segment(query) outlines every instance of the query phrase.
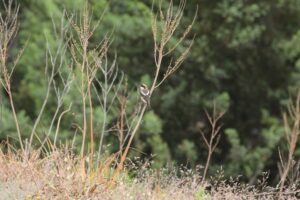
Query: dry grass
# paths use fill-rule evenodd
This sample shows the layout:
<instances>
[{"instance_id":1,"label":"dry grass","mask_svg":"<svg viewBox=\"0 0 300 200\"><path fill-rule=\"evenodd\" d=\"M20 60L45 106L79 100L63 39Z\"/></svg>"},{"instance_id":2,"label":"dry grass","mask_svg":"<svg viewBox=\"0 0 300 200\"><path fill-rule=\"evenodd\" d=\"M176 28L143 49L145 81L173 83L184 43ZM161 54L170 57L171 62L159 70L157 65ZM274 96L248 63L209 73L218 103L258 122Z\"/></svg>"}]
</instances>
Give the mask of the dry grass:
<instances>
[{"instance_id":1,"label":"dry grass","mask_svg":"<svg viewBox=\"0 0 300 200\"><path fill-rule=\"evenodd\" d=\"M79 156L74 157L69 151L57 151L53 152L44 158L38 158L37 154L33 154L29 160L24 161L21 156L14 153L0 154L0 178L1 182L0 189L1 194L6 193L5 199L97 199L188 199L193 199L198 186L198 177L189 175L182 179L175 176L175 171L169 173L167 169L159 172L149 170L141 169L139 175L135 178L131 178L125 173L122 174L113 188L108 188L109 180L105 179L105 175L100 177L90 178L94 175L90 173L86 180L82 180L81 176L77 172L79 168L80 160Z\"/></svg>"},{"instance_id":2,"label":"dry grass","mask_svg":"<svg viewBox=\"0 0 300 200\"><path fill-rule=\"evenodd\" d=\"M37 153L33 153L29 159L25 160L20 154L10 151L7 153L0 152L0 188L1 198L8 199L117 199L175 199L194 199L198 200L203 199L274 199L277 194L276 189L267 187L265 182L258 186L250 186L245 184L241 184L238 179L234 180L221 180L217 178L209 184L201 182L199 170L192 170L184 168L180 168L169 167L158 170L149 169L150 166L129 164L122 173L114 186L110 188L109 180L107 171L103 170L101 176L94 177L97 175L87 172L87 177L84 181L78 172L80 161L80 156L74 156L69 150L56 150L40 159ZM295 190L291 191L285 191L284 195L285 199L297 199L300 191ZM136 174L129 176L128 174Z\"/></svg>"}]
</instances>

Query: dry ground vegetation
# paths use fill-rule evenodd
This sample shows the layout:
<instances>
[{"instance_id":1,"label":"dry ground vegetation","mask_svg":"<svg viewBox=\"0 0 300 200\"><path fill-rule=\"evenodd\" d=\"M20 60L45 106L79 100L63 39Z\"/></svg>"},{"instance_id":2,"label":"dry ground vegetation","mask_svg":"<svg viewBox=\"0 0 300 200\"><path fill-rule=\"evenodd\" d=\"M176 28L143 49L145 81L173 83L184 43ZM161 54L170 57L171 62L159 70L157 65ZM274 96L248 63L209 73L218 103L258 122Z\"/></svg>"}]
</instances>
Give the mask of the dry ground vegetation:
<instances>
[{"instance_id":1,"label":"dry ground vegetation","mask_svg":"<svg viewBox=\"0 0 300 200\"><path fill-rule=\"evenodd\" d=\"M280 154L279 170L281 177L277 187L273 188L267 186L267 174L254 186L239 183L238 179L224 180L222 170L212 178L208 179L207 175L211 158L220 138L220 127L217 123L223 115L215 107L211 114L207 113L211 128L211 133L202 133L203 140L208 150L208 157L204 167L199 167L193 170L182 167L176 168L171 166L158 170L151 169L151 161L142 161L137 157L135 162L127 157L134 137L138 131L147 108L147 104L140 104L134 111L128 111L126 107L128 100L127 89L122 87L123 75L118 70L115 58L112 62L108 62L108 49L111 43L111 34L106 35L96 48L90 49L89 41L99 24L92 28L88 5L85 6L80 17L65 12L57 36L58 43L56 49L48 46L46 60L46 72L48 79L48 85L43 104L31 130L30 137L25 138L20 128L11 88L11 82L14 70L22 53L23 48L13 61L7 62L9 48L17 33L18 27L18 13L19 7L11 1L2 1L6 12L1 14L0 23L0 59L1 85L9 100L19 142L18 150L7 141L2 143L0 151L0 199L181 199L299 199L299 178L293 157L299 134L300 110L300 92L295 104L291 102L287 113L283 118L285 123L287 143L289 150L287 156ZM162 8L154 9L151 19L154 45L154 71L153 80L150 86L150 96L171 75L177 71L187 55L192 43L178 56L168 61L167 56L175 50L187 36L191 30L194 21L188 26L180 39L176 43L170 41L181 21L186 2L182 0L180 5L175 9L172 3L164 11ZM60 123L71 109L72 105L64 105L64 98L68 93L71 87L77 87L82 103L83 121L74 125L77 133L82 135L82 141L79 154L75 154L73 144L58 145ZM57 96L57 107L48 131L42 136L36 131L42 117L51 91ZM118 152L108 155L102 151L107 130L116 132L120 147ZM101 106L103 113L102 133L99 141L94 141L93 109L96 103ZM108 126L107 118L113 100L120 106L116 124L113 128ZM71 62L65 62L67 52L71 57ZM92 95L97 95L99 102L93 102ZM99 142L99 149L95 151L95 142ZM34 138L39 141L39 145L33 145ZM61 70L66 64L69 71ZM162 63L170 63L164 67ZM57 78L61 83L58 87Z\"/></svg>"}]
</instances>

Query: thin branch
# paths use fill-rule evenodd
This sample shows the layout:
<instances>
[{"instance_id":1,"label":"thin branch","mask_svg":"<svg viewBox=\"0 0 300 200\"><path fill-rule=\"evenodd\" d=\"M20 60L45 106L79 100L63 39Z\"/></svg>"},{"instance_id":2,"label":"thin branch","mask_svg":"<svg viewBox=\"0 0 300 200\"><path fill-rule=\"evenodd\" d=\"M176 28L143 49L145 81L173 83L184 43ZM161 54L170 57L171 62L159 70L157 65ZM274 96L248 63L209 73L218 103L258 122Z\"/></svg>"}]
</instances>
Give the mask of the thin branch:
<instances>
[{"instance_id":1,"label":"thin branch","mask_svg":"<svg viewBox=\"0 0 300 200\"><path fill-rule=\"evenodd\" d=\"M71 103L68 108L69 109L64 110L60 115L58 119L58 120L55 133L54 142L54 147L56 144L57 138L59 130L61 120L64 115L71 110L72 104L73 103Z\"/></svg>"}]
</instances>

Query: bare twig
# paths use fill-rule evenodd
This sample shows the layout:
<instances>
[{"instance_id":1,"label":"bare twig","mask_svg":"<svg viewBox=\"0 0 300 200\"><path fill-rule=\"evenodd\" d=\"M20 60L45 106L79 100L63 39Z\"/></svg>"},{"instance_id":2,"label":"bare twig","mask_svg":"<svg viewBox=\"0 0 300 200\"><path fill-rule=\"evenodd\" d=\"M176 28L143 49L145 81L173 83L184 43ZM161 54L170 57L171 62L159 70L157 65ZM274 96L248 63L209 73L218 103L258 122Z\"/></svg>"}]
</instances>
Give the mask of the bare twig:
<instances>
[{"instance_id":1,"label":"bare twig","mask_svg":"<svg viewBox=\"0 0 300 200\"><path fill-rule=\"evenodd\" d=\"M211 159L213 153L219 142L221 135L218 133L220 133L221 125L218 125L218 121L223 117L224 113L225 112L218 112L217 109L215 102L214 103L213 110L212 114L209 114L206 110L206 115L208 120L211 127L211 130L209 136L205 136L207 135L201 130L201 135L203 139L208 150L208 154L204 170L202 178L202 182L204 182L207 174Z\"/></svg>"},{"instance_id":2,"label":"bare twig","mask_svg":"<svg viewBox=\"0 0 300 200\"><path fill-rule=\"evenodd\" d=\"M63 116L64 115L71 110L72 104L70 104L68 109L64 110L60 115L58 119L58 120L55 133L54 142L54 147L56 144L56 142L60 126L60 123Z\"/></svg>"},{"instance_id":3,"label":"bare twig","mask_svg":"<svg viewBox=\"0 0 300 200\"><path fill-rule=\"evenodd\" d=\"M156 71L153 83L150 90L150 95L152 95L153 91L157 88L172 74L179 69L182 63L185 59L193 43L194 39L190 42L190 44L178 58L174 59L176 61L174 62L171 61L164 74L162 79L158 82L158 78L162 70L161 69L162 65L161 64L164 57L169 54L175 51L178 46L185 40L187 36L190 32L193 25L196 19L198 7L193 20L190 25L186 28L183 34L175 44L170 48L166 51L166 47L170 41L170 40L174 35L176 30L177 30L183 16L183 12L186 4L186 0L181 0L177 11L174 11L173 1L171 1L167 10L165 14L160 7L159 14L152 15L151 20L152 20L151 24L154 42L154 58L156 67ZM158 18L161 22L157 22ZM160 23L161 26L157 25Z\"/></svg>"}]
</instances>

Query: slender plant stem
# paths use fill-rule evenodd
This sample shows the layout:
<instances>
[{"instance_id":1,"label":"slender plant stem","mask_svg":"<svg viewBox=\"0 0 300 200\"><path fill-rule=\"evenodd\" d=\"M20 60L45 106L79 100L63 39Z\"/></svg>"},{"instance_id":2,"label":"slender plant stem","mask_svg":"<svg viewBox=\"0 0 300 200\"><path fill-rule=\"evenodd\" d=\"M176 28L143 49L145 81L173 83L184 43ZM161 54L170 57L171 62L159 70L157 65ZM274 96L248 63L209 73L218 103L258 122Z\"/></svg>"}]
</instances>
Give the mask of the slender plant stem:
<instances>
[{"instance_id":1,"label":"slender plant stem","mask_svg":"<svg viewBox=\"0 0 300 200\"><path fill-rule=\"evenodd\" d=\"M140 115L136 125L132 132L128 142L128 144L131 144L134 137L139 128L139 127L141 124L141 122L147 107L147 105L144 105L143 107ZM126 156L128 152L130 145L127 145L126 150L125 148L124 155Z\"/></svg>"},{"instance_id":2,"label":"slender plant stem","mask_svg":"<svg viewBox=\"0 0 300 200\"><path fill-rule=\"evenodd\" d=\"M107 114L107 88L108 84L107 75L107 65L105 64L103 73L104 71L104 80L103 97L103 121L101 135L99 144L98 155L97 162L98 164L101 158L101 155L103 143L106 128Z\"/></svg>"},{"instance_id":3,"label":"slender plant stem","mask_svg":"<svg viewBox=\"0 0 300 200\"><path fill-rule=\"evenodd\" d=\"M10 86L8 88L8 94L11 107L13 115L13 116L15 123L17 131L18 136L21 149L24 154L25 152L22 140L21 133L18 120L17 115L16 113L14 104L11 91Z\"/></svg>"},{"instance_id":4,"label":"slender plant stem","mask_svg":"<svg viewBox=\"0 0 300 200\"><path fill-rule=\"evenodd\" d=\"M82 131L83 137L81 149L81 158L83 158L84 154L85 141L86 137L87 122L86 115L86 102L85 85L85 72L84 74L85 66L85 59L87 55L86 48L84 48L84 52L83 57L84 59L82 63L81 70L81 94L82 98L83 120L83 126Z\"/></svg>"},{"instance_id":5,"label":"slender plant stem","mask_svg":"<svg viewBox=\"0 0 300 200\"><path fill-rule=\"evenodd\" d=\"M89 99L90 115L90 140L91 144L90 149L90 158L91 166L93 166L93 162L94 148L94 138L93 121L93 107L91 94L90 85L89 83L88 88L88 95Z\"/></svg>"},{"instance_id":6,"label":"slender plant stem","mask_svg":"<svg viewBox=\"0 0 300 200\"><path fill-rule=\"evenodd\" d=\"M31 132L29 143L29 147L31 147L33 138L34 133L35 135L35 131L37 127L37 125L38 125L44 110L48 101L49 96L50 92L51 85L53 78L53 71L52 73L48 83L47 90L45 98L43 102L42 108L41 108L38 116L36 120L35 121L34 125Z\"/></svg>"},{"instance_id":7,"label":"slender plant stem","mask_svg":"<svg viewBox=\"0 0 300 200\"><path fill-rule=\"evenodd\" d=\"M160 46L159 55L156 67L156 71L155 75L150 91L150 96L151 96L155 88L158 78L161 66L161 64L163 57L163 46Z\"/></svg>"},{"instance_id":8,"label":"slender plant stem","mask_svg":"<svg viewBox=\"0 0 300 200\"><path fill-rule=\"evenodd\" d=\"M205 179L207 174L210 163L211 158L212 154L211 149L209 149L209 150L206 162L204 171L203 174L202 181L203 183Z\"/></svg>"},{"instance_id":9,"label":"slender plant stem","mask_svg":"<svg viewBox=\"0 0 300 200\"><path fill-rule=\"evenodd\" d=\"M57 125L55 133L54 142L54 146L56 146L56 143L59 130L60 126L61 118L62 120L63 115L70 111L71 109L72 104L70 104L68 109L63 111L60 115L58 119Z\"/></svg>"}]
</instances>

